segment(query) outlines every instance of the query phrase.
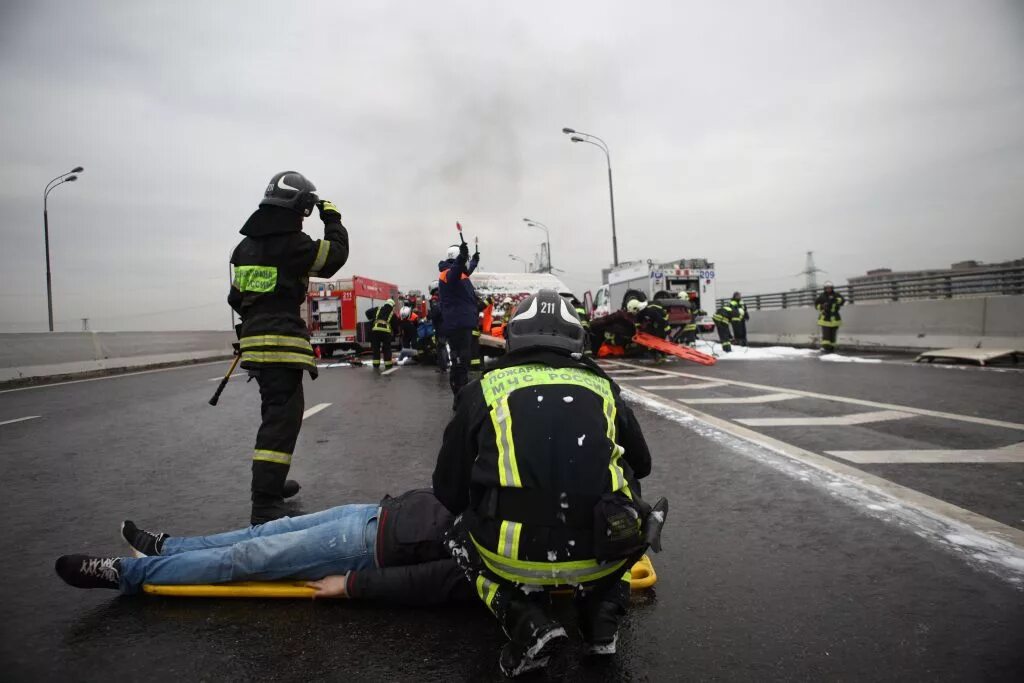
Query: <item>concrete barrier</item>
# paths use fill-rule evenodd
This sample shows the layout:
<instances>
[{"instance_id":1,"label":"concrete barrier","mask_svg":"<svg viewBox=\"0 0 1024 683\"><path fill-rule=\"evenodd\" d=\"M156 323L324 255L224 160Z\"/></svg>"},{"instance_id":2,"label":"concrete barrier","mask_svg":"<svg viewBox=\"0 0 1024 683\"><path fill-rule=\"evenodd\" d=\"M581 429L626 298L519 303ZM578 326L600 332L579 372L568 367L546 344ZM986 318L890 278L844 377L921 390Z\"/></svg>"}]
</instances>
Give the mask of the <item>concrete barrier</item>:
<instances>
[{"instance_id":1,"label":"concrete barrier","mask_svg":"<svg viewBox=\"0 0 1024 683\"><path fill-rule=\"evenodd\" d=\"M0 382L85 373L225 357L231 354L231 343L236 340L234 333L229 331L176 331L172 332L109 332L0 334Z\"/></svg>"},{"instance_id":2,"label":"concrete barrier","mask_svg":"<svg viewBox=\"0 0 1024 683\"><path fill-rule=\"evenodd\" d=\"M994 348L1024 348L1024 296L1006 296L960 299L854 304L842 308L843 323L839 331L838 342L840 346L859 348L912 349L933 349L957 347ZM750 310L751 319L748 324L748 337L751 342L803 346L817 344L820 336L816 322L818 313L811 307L765 310Z\"/></svg>"}]
</instances>

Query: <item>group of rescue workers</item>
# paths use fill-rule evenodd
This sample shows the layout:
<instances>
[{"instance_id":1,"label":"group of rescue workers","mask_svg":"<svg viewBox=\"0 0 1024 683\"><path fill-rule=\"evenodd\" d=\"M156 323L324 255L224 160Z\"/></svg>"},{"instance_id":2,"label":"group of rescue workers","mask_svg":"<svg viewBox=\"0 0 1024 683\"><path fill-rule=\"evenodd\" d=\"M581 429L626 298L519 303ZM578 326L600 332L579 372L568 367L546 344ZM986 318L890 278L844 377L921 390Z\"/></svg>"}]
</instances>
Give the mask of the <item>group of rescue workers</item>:
<instances>
[{"instance_id":1,"label":"group of rescue workers","mask_svg":"<svg viewBox=\"0 0 1024 683\"><path fill-rule=\"evenodd\" d=\"M569 638L550 610L552 589L568 589L573 595L586 653L603 657L616 653L618 624L628 605L631 569L649 546L658 549L668 502L645 503L639 481L651 472L651 457L641 429L615 382L585 354L588 340L581 306L545 289L518 302L501 302L501 330L508 352L476 381L468 380L480 312L471 277L481 258L464 243L452 247L438 266L438 284L428 314L449 353L454 415L445 428L430 489L383 500L379 505L350 505L292 518L283 500L299 489L287 477L303 415L302 373L317 378L315 355L299 311L311 276L331 277L349 258L348 234L335 204L317 197L315 186L299 172L286 171L271 178L259 207L240 230L245 237L231 256L234 273L228 303L241 317L236 348L242 366L259 383L262 419L252 457L251 527L195 539L148 532L125 520L121 534L141 558L66 555L57 560L57 573L72 586L137 592L146 582L187 584L291 577L309 580L319 595L377 597L421 602L425 593L455 596L455 584L471 590L495 616L509 639L499 655L499 667L510 677L555 663ZM375 365L389 366L396 301L390 300L373 310L371 333ZM324 239L314 240L302 232L302 222L316 208L324 225ZM348 537L362 549L350 554Z\"/></svg>"},{"instance_id":2,"label":"group of rescue workers","mask_svg":"<svg viewBox=\"0 0 1024 683\"><path fill-rule=\"evenodd\" d=\"M379 504L348 505L292 518L284 501L300 488L287 478L303 415L303 372L317 378L315 355L300 313L310 277L332 277L349 259L348 234L336 205L317 196L315 186L299 172L287 171L273 176L257 209L240 229L244 237L232 254L233 278L228 302L241 318L236 349L242 366L259 384L262 418L252 455L250 528L191 539L148 532L125 520L121 532L137 557L61 556L56 571L71 586L138 592L147 583L189 584L279 578L306 579L320 596L381 599L416 604L435 604L473 593L493 613L509 639L499 655L499 666L508 677L555 664L569 637L551 613L552 590L568 589L573 595L586 654L606 657L616 652L618 625L629 604L631 569L649 547L658 550L668 501L644 502L639 481L651 473L651 455L639 425L616 383L592 360L590 351L625 342L638 331L665 339L671 331L667 311L659 302L630 301L628 327L591 340L585 307L548 289L518 300L479 301L471 280L481 258L464 243L453 245L440 263L423 322L407 302L397 312L394 298L368 311L374 367L392 367L391 342L397 330L410 346L424 322L435 332L439 370L448 367L454 414L444 430L431 487L380 500ZM745 345L748 314L738 292L717 309L713 318L725 351L734 343ZM826 351L833 349L843 298L828 284L816 303ZM472 382L469 377L481 333L504 337L507 353ZM312 240L301 228L316 207L324 224L324 239ZM697 296L688 296L691 323L682 329L684 342L696 339Z\"/></svg>"}]
</instances>

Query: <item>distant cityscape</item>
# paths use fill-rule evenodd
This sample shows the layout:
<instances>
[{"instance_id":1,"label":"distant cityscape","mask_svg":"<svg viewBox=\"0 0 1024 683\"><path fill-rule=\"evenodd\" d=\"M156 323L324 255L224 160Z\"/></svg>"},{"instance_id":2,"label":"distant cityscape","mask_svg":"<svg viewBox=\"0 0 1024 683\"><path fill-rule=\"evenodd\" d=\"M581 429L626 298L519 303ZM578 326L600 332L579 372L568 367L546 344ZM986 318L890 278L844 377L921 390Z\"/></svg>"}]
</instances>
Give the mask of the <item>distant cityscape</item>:
<instances>
[{"instance_id":1,"label":"distant cityscape","mask_svg":"<svg viewBox=\"0 0 1024 683\"><path fill-rule=\"evenodd\" d=\"M890 268L879 268L867 271L865 275L849 277L847 281L849 285L871 284L890 281L921 277L932 277L953 274L961 274L965 271L985 272L985 271L1024 266L1024 258L996 263L985 263L975 260L966 260L954 263L948 268L896 271Z\"/></svg>"}]
</instances>

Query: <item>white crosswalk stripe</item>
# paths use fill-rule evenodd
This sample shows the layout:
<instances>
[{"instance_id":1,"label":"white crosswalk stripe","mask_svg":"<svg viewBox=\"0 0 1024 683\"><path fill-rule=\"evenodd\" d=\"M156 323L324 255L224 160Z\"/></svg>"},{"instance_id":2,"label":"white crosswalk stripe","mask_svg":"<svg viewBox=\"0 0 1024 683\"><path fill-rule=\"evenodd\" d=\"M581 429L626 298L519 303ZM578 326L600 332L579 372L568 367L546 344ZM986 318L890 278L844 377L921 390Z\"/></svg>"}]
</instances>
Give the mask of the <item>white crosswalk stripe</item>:
<instances>
[{"instance_id":1,"label":"white crosswalk stripe","mask_svg":"<svg viewBox=\"0 0 1024 683\"><path fill-rule=\"evenodd\" d=\"M1003 448L993 449L961 450L942 449L932 450L887 450L865 451L826 451L827 454L858 464L915 464L970 463L1024 463L1024 441Z\"/></svg>"},{"instance_id":2,"label":"white crosswalk stripe","mask_svg":"<svg viewBox=\"0 0 1024 683\"><path fill-rule=\"evenodd\" d=\"M303 420L304 420L320 412L328 407L333 404L329 403L321 403L316 405L306 410L303 414Z\"/></svg>"},{"instance_id":3,"label":"white crosswalk stripe","mask_svg":"<svg viewBox=\"0 0 1024 683\"><path fill-rule=\"evenodd\" d=\"M908 418L913 414L896 411L874 411L839 416L754 418L737 419L736 422L749 426L769 427L792 426L848 426Z\"/></svg>"},{"instance_id":4,"label":"white crosswalk stripe","mask_svg":"<svg viewBox=\"0 0 1024 683\"><path fill-rule=\"evenodd\" d=\"M726 386L723 382L696 382L695 383L685 384L661 385L642 385L641 388L657 391L680 390L708 389L717 387Z\"/></svg>"},{"instance_id":5,"label":"white crosswalk stripe","mask_svg":"<svg viewBox=\"0 0 1024 683\"><path fill-rule=\"evenodd\" d=\"M676 399L686 404L754 404L775 402L799 398L796 395L787 393L774 393L751 396L737 397L695 398L684 398Z\"/></svg>"},{"instance_id":6,"label":"white crosswalk stripe","mask_svg":"<svg viewBox=\"0 0 1024 683\"><path fill-rule=\"evenodd\" d=\"M28 416L4 421L0 421L0 426L17 423L38 418L42 416Z\"/></svg>"}]
</instances>

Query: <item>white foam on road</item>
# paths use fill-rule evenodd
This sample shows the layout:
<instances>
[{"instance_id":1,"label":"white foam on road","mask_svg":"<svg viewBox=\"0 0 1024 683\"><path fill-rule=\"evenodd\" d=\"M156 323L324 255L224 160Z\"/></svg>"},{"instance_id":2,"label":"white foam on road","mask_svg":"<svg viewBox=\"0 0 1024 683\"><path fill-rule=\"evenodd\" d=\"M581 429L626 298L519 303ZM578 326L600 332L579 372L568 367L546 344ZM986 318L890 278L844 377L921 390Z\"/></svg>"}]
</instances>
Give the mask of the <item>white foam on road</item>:
<instances>
[{"instance_id":1,"label":"white foam on road","mask_svg":"<svg viewBox=\"0 0 1024 683\"><path fill-rule=\"evenodd\" d=\"M37 415L35 416L27 416L8 420L4 421L0 421L0 426L23 422L41 417Z\"/></svg>"},{"instance_id":2,"label":"white foam on road","mask_svg":"<svg viewBox=\"0 0 1024 683\"><path fill-rule=\"evenodd\" d=\"M320 412L328 407L333 404L329 403L320 403L306 410L303 414L303 420L307 419L312 416Z\"/></svg>"},{"instance_id":3,"label":"white foam on road","mask_svg":"<svg viewBox=\"0 0 1024 683\"><path fill-rule=\"evenodd\" d=\"M819 357L822 362L847 363L880 363L884 362L882 359L857 357L851 356L846 356L838 354L826 354Z\"/></svg>"},{"instance_id":4,"label":"white foam on road","mask_svg":"<svg viewBox=\"0 0 1024 683\"><path fill-rule=\"evenodd\" d=\"M807 460L799 456L800 449L767 437L764 441L756 440L757 433L742 427L734 427L753 436L738 436L712 424L713 416L688 414L685 408L664 403L661 397L626 388L621 392L625 398L710 440L802 482L811 484L867 515L908 530L952 552L972 566L990 572L1024 591L1024 543L1015 543L1024 535L1020 531L869 474L853 470L839 463L834 464L853 473L846 476L823 457L806 451ZM974 520L981 526L1005 531L989 534L963 520ZM949 510L951 515L939 513L936 509ZM727 427L729 422L717 421Z\"/></svg>"}]
</instances>

